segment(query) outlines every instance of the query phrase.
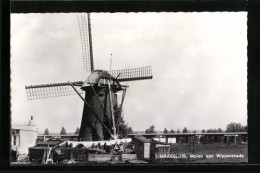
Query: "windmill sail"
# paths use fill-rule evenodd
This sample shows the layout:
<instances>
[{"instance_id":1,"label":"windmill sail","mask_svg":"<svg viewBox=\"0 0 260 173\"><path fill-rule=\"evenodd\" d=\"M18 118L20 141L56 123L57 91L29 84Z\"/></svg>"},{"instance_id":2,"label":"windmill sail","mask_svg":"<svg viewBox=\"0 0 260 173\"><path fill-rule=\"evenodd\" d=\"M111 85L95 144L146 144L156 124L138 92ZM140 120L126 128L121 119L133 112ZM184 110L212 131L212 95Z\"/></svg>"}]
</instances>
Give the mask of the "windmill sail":
<instances>
[{"instance_id":1,"label":"windmill sail","mask_svg":"<svg viewBox=\"0 0 260 173\"><path fill-rule=\"evenodd\" d=\"M147 67L134 68L130 69L114 70L111 71L111 75L118 79L119 82L129 81L142 80L148 79L152 79L152 71L151 66L147 66Z\"/></svg>"},{"instance_id":2,"label":"windmill sail","mask_svg":"<svg viewBox=\"0 0 260 173\"><path fill-rule=\"evenodd\" d=\"M80 33L82 49L83 57L83 67L87 72L91 71L95 71L94 70L93 54L92 43L91 29L90 18L90 14L87 14L87 18L85 14L82 14L77 16L78 17L78 21Z\"/></svg>"},{"instance_id":3,"label":"windmill sail","mask_svg":"<svg viewBox=\"0 0 260 173\"><path fill-rule=\"evenodd\" d=\"M68 82L64 82L66 83L55 83L49 84L33 85L25 86L26 91L28 100L42 99L45 98L55 97L64 96L73 95L77 94L73 89ZM79 88L82 86L83 82L82 81L78 81L76 82L72 82L72 83L80 94L83 94L83 91Z\"/></svg>"}]
</instances>

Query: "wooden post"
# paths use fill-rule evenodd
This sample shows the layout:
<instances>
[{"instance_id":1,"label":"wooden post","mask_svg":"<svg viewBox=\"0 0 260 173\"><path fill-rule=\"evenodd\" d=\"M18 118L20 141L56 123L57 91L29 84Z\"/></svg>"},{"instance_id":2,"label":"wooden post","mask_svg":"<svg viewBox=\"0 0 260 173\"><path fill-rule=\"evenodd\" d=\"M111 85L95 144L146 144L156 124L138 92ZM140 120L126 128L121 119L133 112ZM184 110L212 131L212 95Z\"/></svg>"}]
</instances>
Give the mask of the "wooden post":
<instances>
[{"instance_id":1,"label":"wooden post","mask_svg":"<svg viewBox=\"0 0 260 173\"><path fill-rule=\"evenodd\" d=\"M225 143L225 136L221 136L221 142Z\"/></svg>"},{"instance_id":2,"label":"wooden post","mask_svg":"<svg viewBox=\"0 0 260 173\"><path fill-rule=\"evenodd\" d=\"M245 142L246 142L246 135L242 135L242 141Z\"/></svg>"}]
</instances>

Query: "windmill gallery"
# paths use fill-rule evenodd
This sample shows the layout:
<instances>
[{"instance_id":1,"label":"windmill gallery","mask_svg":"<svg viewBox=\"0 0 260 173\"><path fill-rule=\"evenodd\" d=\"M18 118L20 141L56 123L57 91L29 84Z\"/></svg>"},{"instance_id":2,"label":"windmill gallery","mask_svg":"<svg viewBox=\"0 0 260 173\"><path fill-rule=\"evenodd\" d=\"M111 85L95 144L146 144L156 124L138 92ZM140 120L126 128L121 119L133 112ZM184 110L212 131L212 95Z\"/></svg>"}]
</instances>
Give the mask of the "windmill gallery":
<instances>
[{"instance_id":1,"label":"windmill gallery","mask_svg":"<svg viewBox=\"0 0 260 173\"><path fill-rule=\"evenodd\" d=\"M175 143L186 143L189 147L193 147L201 142L201 137L205 137L210 141L213 137L215 142L220 141L227 143L247 143L247 132L235 133L218 133L214 134L194 133L182 134L184 133L174 134L129 134L125 136L121 134L120 130L123 119L122 112L127 90L131 90L131 84L135 81L149 80L153 78L152 70L151 66L114 70L111 68L112 64L112 54L110 54L110 70L97 69L94 62L98 58L93 54L92 30L90 14L79 14L77 18L80 36L83 60L83 67L86 72L91 73L82 81L69 81L32 85L26 85L25 88L29 104L37 100L43 102L47 99L51 99L55 97L74 95L83 103L83 109L81 119L79 134L75 135L54 136L48 135L38 135L37 144L28 148L28 162L34 164L75 164L98 163L153 163L163 155L169 155L171 148L170 139L176 139ZM166 141L155 140L153 139L164 137ZM20 133L16 130L15 135Z\"/></svg>"}]
</instances>

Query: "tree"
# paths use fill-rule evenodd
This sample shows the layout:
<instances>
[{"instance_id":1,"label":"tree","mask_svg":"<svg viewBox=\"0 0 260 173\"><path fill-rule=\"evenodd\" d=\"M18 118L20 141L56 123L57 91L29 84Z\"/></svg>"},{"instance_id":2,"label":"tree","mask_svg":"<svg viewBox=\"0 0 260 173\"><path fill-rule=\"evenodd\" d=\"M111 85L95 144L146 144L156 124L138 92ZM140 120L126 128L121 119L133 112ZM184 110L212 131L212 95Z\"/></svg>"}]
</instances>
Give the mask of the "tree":
<instances>
[{"instance_id":1,"label":"tree","mask_svg":"<svg viewBox=\"0 0 260 173\"><path fill-rule=\"evenodd\" d=\"M196 130L194 130L193 133L196 133Z\"/></svg>"},{"instance_id":2,"label":"tree","mask_svg":"<svg viewBox=\"0 0 260 173\"><path fill-rule=\"evenodd\" d=\"M168 130L165 128L163 132L164 133L168 133Z\"/></svg>"},{"instance_id":3,"label":"tree","mask_svg":"<svg viewBox=\"0 0 260 173\"><path fill-rule=\"evenodd\" d=\"M170 133L174 133L176 132L172 129L171 128Z\"/></svg>"},{"instance_id":4,"label":"tree","mask_svg":"<svg viewBox=\"0 0 260 173\"><path fill-rule=\"evenodd\" d=\"M155 126L153 125L151 126L147 129L145 131L146 135L147 134L155 133Z\"/></svg>"},{"instance_id":5,"label":"tree","mask_svg":"<svg viewBox=\"0 0 260 173\"><path fill-rule=\"evenodd\" d=\"M188 131L186 127L185 126L182 132L183 133L188 133Z\"/></svg>"},{"instance_id":6,"label":"tree","mask_svg":"<svg viewBox=\"0 0 260 173\"><path fill-rule=\"evenodd\" d=\"M177 133L180 133L179 127L177 130Z\"/></svg>"},{"instance_id":7,"label":"tree","mask_svg":"<svg viewBox=\"0 0 260 173\"><path fill-rule=\"evenodd\" d=\"M217 131L217 129L209 129L205 132L210 133L216 133Z\"/></svg>"},{"instance_id":8,"label":"tree","mask_svg":"<svg viewBox=\"0 0 260 173\"><path fill-rule=\"evenodd\" d=\"M66 130L63 126L60 133L62 135L66 135L67 133L66 134Z\"/></svg>"},{"instance_id":9,"label":"tree","mask_svg":"<svg viewBox=\"0 0 260 173\"><path fill-rule=\"evenodd\" d=\"M49 135L49 131L47 127L44 132L44 135Z\"/></svg>"},{"instance_id":10,"label":"tree","mask_svg":"<svg viewBox=\"0 0 260 173\"><path fill-rule=\"evenodd\" d=\"M133 134L133 131L131 127L123 121L123 123L120 123L118 128L118 132L119 136L124 138L125 137L129 134Z\"/></svg>"},{"instance_id":11,"label":"tree","mask_svg":"<svg viewBox=\"0 0 260 173\"><path fill-rule=\"evenodd\" d=\"M248 126L246 126L248 125L244 126L244 131L247 132L248 130Z\"/></svg>"},{"instance_id":12,"label":"tree","mask_svg":"<svg viewBox=\"0 0 260 173\"><path fill-rule=\"evenodd\" d=\"M131 127L127 127L126 130L127 128L126 133L127 134L133 134L133 131Z\"/></svg>"},{"instance_id":13,"label":"tree","mask_svg":"<svg viewBox=\"0 0 260 173\"><path fill-rule=\"evenodd\" d=\"M115 122L116 120L118 133L119 136L124 138L125 137L129 134L133 134L133 131L131 127L126 123L124 119L123 112L121 109L121 108L120 104L118 107L114 107L115 113L114 111L115 118Z\"/></svg>"},{"instance_id":14,"label":"tree","mask_svg":"<svg viewBox=\"0 0 260 173\"><path fill-rule=\"evenodd\" d=\"M206 132L204 128L202 131L202 133L205 133Z\"/></svg>"},{"instance_id":15,"label":"tree","mask_svg":"<svg viewBox=\"0 0 260 173\"><path fill-rule=\"evenodd\" d=\"M232 122L230 123L226 126L226 132L243 132L244 131L244 127L239 123Z\"/></svg>"},{"instance_id":16,"label":"tree","mask_svg":"<svg viewBox=\"0 0 260 173\"><path fill-rule=\"evenodd\" d=\"M223 132L221 128L220 128L216 131L220 133Z\"/></svg>"},{"instance_id":17,"label":"tree","mask_svg":"<svg viewBox=\"0 0 260 173\"><path fill-rule=\"evenodd\" d=\"M78 126L76 130L74 133L75 134L79 134L80 130Z\"/></svg>"}]
</instances>

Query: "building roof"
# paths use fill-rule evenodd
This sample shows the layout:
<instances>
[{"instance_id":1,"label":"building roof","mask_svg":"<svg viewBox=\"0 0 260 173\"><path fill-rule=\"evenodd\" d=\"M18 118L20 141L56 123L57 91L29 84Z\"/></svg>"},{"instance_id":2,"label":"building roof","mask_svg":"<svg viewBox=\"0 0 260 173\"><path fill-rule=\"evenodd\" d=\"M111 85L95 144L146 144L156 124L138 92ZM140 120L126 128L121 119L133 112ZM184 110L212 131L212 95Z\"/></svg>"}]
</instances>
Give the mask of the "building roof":
<instances>
[{"instance_id":1,"label":"building roof","mask_svg":"<svg viewBox=\"0 0 260 173\"><path fill-rule=\"evenodd\" d=\"M133 138L144 143L150 143L151 141L151 140L146 138L143 136L135 136L135 138Z\"/></svg>"},{"instance_id":2,"label":"building roof","mask_svg":"<svg viewBox=\"0 0 260 173\"><path fill-rule=\"evenodd\" d=\"M74 132L67 132L67 133L63 135L59 134L61 133L59 132L55 133L50 133L47 135L43 133L38 133L38 136L75 136L79 136L79 134L75 134Z\"/></svg>"},{"instance_id":3,"label":"building roof","mask_svg":"<svg viewBox=\"0 0 260 173\"><path fill-rule=\"evenodd\" d=\"M170 145L168 143L164 142L157 141L152 139L151 142L153 144L167 145Z\"/></svg>"},{"instance_id":4,"label":"building roof","mask_svg":"<svg viewBox=\"0 0 260 173\"><path fill-rule=\"evenodd\" d=\"M217 133L164 133L158 134L160 133L145 134L147 133L141 134L128 134L128 136L136 136L134 137L139 136L151 136L149 137L158 136L167 136L171 137L172 135L172 137L179 136L188 136L203 135L219 136L224 135L247 135L247 132L221 132Z\"/></svg>"},{"instance_id":5,"label":"building roof","mask_svg":"<svg viewBox=\"0 0 260 173\"><path fill-rule=\"evenodd\" d=\"M47 148L47 146L33 146L35 147L30 147L27 149L31 149L42 150Z\"/></svg>"},{"instance_id":6,"label":"building roof","mask_svg":"<svg viewBox=\"0 0 260 173\"><path fill-rule=\"evenodd\" d=\"M31 125L12 125L12 127L10 128L19 130L32 131L37 132L38 131L37 126Z\"/></svg>"}]
</instances>

